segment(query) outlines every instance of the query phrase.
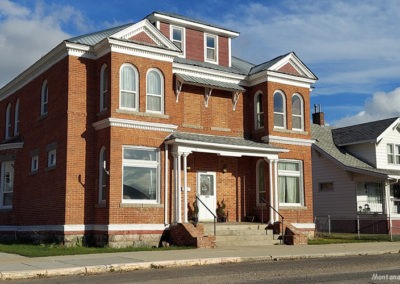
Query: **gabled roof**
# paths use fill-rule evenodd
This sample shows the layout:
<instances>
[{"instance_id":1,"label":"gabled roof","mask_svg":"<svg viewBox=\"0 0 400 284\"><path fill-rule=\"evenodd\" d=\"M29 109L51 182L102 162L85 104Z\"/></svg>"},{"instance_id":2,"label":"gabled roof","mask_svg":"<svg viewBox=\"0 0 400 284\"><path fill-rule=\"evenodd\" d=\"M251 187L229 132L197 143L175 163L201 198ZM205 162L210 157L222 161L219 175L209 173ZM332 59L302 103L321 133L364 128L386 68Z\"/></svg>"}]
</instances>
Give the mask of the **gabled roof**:
<instances>
[{"instance_id":1,"label":"gabled roof","mask_svg":"<svg viewBox=\"0 0 400 284\"><path fill-rule=\"evenodd\" d=\"M313 144L313 148L326 156L345 170L353 172L361 173L369 175L376 176L383 178L389 178L393 176L400 177L400 171L393 170L377 169L371 165L354 156L348 152L342 147L336 145L333 138L332 133L333 129L331 127L312 124L311 127L312 134L312 138L315 139L315 143Z\"/></svg>"},{"instance_id":2,"label":"gabled roof","mask_svg":"<svg viewBox=\"0 0 400 284\"><path fill-rule=\"evenodd\" d=\"M347 145L363 143L377 143L381 135L394 123L400 119L397 117L376 121L355 125L344 127L332 129L333 139L335 144L339 146L343 146Z\"/></svg>"}]
</instances>

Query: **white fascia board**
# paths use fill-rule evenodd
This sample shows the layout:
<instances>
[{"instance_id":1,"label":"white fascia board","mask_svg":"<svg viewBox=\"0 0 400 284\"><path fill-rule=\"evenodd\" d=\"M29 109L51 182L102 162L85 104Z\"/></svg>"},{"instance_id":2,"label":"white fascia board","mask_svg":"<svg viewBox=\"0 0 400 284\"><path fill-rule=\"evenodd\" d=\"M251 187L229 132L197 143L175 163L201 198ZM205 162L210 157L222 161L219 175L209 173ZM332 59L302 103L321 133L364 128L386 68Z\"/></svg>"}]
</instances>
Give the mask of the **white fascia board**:
<instances>
[{"instance_id":1,"label":"white fascia board","mask_svg":"<svg viewBox=\"0 0 400 284\"><path fill-rule=\"evenodd\" d=\"M239 36L239 33L237 32L227 30L211 26L203 24L185 20L169 16L156 13L154 13L154 17L159 20L164 20L169 23L174 24L181 25L187 27L192 28L203 31L214 33L220 35L233 38Z\"/></svg>"},{"instance_id":2,"label":"white fascia board","mask_svg":"<svg viewBox=\"0 0 400 284\"><path fill-rule=\"evenodd\" d=\"M176 51L143 45L131 42L127 42L116 39L108 39L111 46L111 51L114 52L125 54L152 59L158 60L162 61L173 62L174 57L176 57L182 52Z\"/></svg>"},{"instance_id":3,"label":"white fascia board","mask_svg":"<svg viewBox=\"0 0 400 284\"><path fill-rule=\"evenodd\" d=\"M305 139L288 137L278 136L269 135L261 138L264 141L268 143L276 143L293 145L302 146L310 146L315 143L315 140L311 139Z\"/></svg>"},{"instance_id":4,"label":"white fascia board","mask_svg":"<svg viewBox=\"0 0 400 284\"><path fill-rule=\"evenodd\" d=\"M91 46L74 43L72 43L66 42L66 47L68 51L68 55L77 57L81 57L91 59L96 59L97 57L92 47Z\"/></svg>"},{"instance_id":5,"label":"white fascia board","mask_svg":"<svg viewBox=\"0 0 400 284\"><path fill-rule=\"evenodd\" d=\"M131 120L127 119L111 118L107 118L100 121L93 123L92 125L96 130L100 130L109 127L118 127L136 129L147 130L152 131L171 132L175 131L178 127L177 125L157 123L151 122Z\"/></svg>"},{"instance_id":6,"label":"white fascia board","mask_svg":"<svg viewBox=\"0 0 400 284\"><path fill-rule=\"evenodd\" d=\"M64 58L69 54L66 48L66 42L62 42L56 47L25 70L7 84L2 88L0 90L0 101L5 99L23 87L28 83L50 68L56 63Z\"/></svg>"},{"instance_id":7,"label":"white fascia board","mask_svg":"<svg viewBox=\"0 0 400 284\"><path fill-rule=\"evenodd\" d=\"M317 81L315 80L291 75L272 71L264 71L257 74L249 76L248 82L247 86L253 86L261 83L268 82L273 82L300 87L304 88L311 89L311 85L315 83Z\"/></svg>"},{"instance_id":8,"label":"white fascia board","mask_svg":"<svg viewBox=\"0 0 400 284\"><path fill-rule=\"evenodd\" d=\"M0 144L0 150L19 149L23 148L24 143L22 142L18 142L16 143L12 143Z\"/></svg>"},{"instance_id":9,"label":"white fascia board","mask_svg":"<svg viewBox=\"0 0 400 284\"><path fill-rule=\"evenodd\" d=\"M398 118L386 129L377 137L376 141L379 141L384 138L384 137L388 131L392 131L393 130L397 127L400 127L398 126L400 122L400 118Z\"/></svg>"},{"instance_id":10,"label":"white fascia board","mask_svg":"<svg viewBox=\"0 0 400 284\"><path fill-rule=\"evenodd\" d=\"M228 81L224 81L226 82L237 83L242 81L245 80L246 76L244 75L236 74L222 71L218 70L195 66L179 63L174 62L173 65L173 73L180 73L194 76L223 81L224 79Z\"/></svg>"}]
</instances>

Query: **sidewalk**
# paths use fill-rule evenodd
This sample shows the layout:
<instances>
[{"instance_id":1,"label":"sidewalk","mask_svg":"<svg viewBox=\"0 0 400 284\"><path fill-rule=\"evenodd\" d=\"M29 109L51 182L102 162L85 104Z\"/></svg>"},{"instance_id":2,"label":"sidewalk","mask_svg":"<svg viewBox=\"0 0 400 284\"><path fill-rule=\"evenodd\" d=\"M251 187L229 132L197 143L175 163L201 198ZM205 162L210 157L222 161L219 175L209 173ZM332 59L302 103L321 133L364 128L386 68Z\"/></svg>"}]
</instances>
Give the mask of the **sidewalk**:
<instances>
[{"instance_id":1,"label":"sidewalk","mask_svg":"<svg viewBox=\"0 0 400 284\"><path fill-rule=\"evenodd\" d=\"M229 247L210 249L198 249L163 251L153 251L131 252L65 256L30 258L12 254L0 253L0 280L31 278L41 276L55 276L81 274L101 273L115 271L128 271L141 269L198 265L261 260L270 260L304 258L314 258L330 256L373 255L391 253L400 253L400 242L373 242L371 243L333 244L327 245L306 245L290 246L280 245L260 247Z\"/></svg>"}]
</instances>

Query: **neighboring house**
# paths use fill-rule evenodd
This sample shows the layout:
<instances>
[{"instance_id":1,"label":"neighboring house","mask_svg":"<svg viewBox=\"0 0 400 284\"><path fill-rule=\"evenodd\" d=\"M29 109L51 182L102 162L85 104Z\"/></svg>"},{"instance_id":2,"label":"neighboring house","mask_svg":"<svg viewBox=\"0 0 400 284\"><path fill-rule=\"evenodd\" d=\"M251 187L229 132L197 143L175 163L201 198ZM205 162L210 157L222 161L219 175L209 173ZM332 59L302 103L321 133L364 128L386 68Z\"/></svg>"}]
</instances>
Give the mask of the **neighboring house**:
<instances>
[{"instance_id":1,"label":"neighboring house","mask_svg":"<svg viewBox=\"0 0 400 284\"><path fill-rule=\"evenodd\" d=\"M357 232L357 218L360 231L366 233L400 233L400 118L393 118L340 128L331 128L317 123L312 125L312 136L315 141L312 152L313 176L314 213L317 219L323 220L329 216L331 223L331 230L341 232ZM324 113L314 113L314 119Z\"/></svg>"},{"instance_id":2,"label":"neighboring house","mask_svg":"<svg viewBox=\"0 0 400 284\"><path fill-rule=\"evenodd\" d=\"M229 222L240 222L248 216L273 223L281 218L268 204L285 217L285 222L303 230L314 231L313 218L310 113L310 91L317 78L292 51L265 63L254 65L231 55L231 42L240 33L174 14L154 12L141 21L65 40L0 90L0 109L5 111L0 120L1 143L0 148L1 182L0 187L0 231L1 235L55 236L67 243L72 243L83 236L94 236L97 242L112 245L157 245L163 232L172 224L188 222L196 194L214 213L218 202L225 201ZM199 222L210 221L213 217L203 205L199 204Z\"/></svg>"}]
</instances>

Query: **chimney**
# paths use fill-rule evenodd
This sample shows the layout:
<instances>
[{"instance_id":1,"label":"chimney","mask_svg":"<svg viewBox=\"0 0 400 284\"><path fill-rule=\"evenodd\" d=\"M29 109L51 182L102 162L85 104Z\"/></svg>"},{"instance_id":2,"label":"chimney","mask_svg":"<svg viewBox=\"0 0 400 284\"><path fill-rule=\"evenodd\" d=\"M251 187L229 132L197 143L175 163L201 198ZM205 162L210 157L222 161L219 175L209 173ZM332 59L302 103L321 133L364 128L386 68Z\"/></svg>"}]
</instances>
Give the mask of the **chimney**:
<instances>
[{"instance_id":1,"label":"chimney","mask_svg":"<svg viewBox=\"0 0 400 284\"><path fill-rule=\"evenodd\" d=\"M321 110L321 105L314 104L314 113L312 115L313 124L315 124L323 126L324 124L324 114Z\"/></svg>"}]
</instances>

